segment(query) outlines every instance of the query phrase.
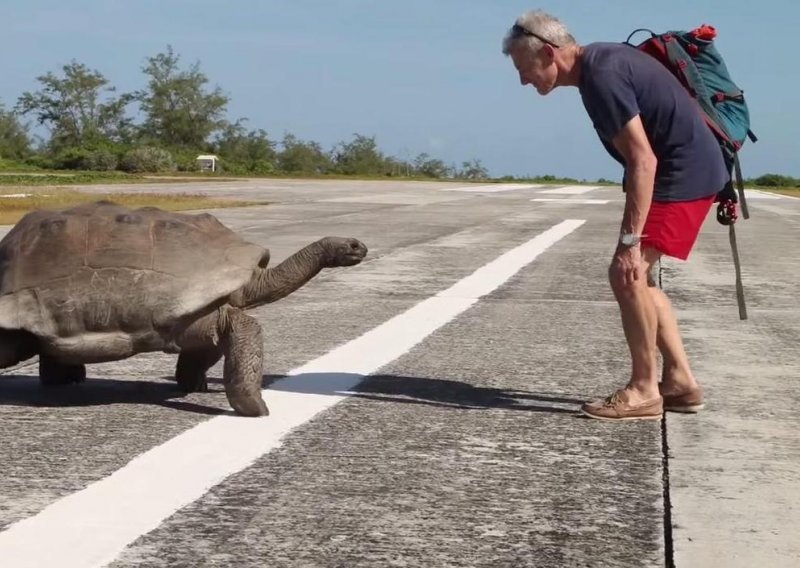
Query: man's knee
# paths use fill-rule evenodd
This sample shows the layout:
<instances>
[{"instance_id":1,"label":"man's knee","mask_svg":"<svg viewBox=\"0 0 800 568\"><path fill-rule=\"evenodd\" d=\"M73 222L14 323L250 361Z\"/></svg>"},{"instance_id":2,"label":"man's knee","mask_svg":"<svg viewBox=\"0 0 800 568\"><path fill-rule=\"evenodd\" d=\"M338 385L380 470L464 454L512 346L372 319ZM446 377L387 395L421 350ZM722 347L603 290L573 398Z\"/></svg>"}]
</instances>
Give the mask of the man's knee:
<instances>
[{"instance_id":1,"label":"man's knee","mask_svg":"<svg viewBox=\"0 0 800 568\"><path fill-rule=\"evenodd\" d=\"M648 287L660 287L660 265L661 254L658 250L647 247L642 249L640 278L644 279ZM629 282L627 278L626 269L613 260L608 269L608 278L612 289L618 296L628 294L632 292L637 283Z\"/></svg>"},{"instance_id":2,"label":"man's knee","mask_svg":"<svg viewBox=\"0 0 800 568\"><path fill-rule=\"evenodd\" d=\"M612 289L617 297L619 298L631 295L633 292L636 284L628 281L626 269L613 260L608 269L608 278Z\"/></svg>"}]
</instances>

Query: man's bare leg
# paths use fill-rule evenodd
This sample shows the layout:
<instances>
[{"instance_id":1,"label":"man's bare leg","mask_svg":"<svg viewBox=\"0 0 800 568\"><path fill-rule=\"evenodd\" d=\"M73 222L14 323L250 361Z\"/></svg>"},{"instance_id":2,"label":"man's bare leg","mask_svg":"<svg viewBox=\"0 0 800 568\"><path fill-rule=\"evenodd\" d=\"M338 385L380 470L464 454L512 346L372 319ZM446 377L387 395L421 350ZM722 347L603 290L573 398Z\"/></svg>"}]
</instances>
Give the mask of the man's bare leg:
<instances>
[{"instance_id":1,"label":"man's bare leg","mask_svg":"<svg viewBox=\"0 0 800 568\"><path fill-rule=\"evenodd\" d=\"M649 292L651 293L657 314L657 345L663 359L662 382L662 393L670 395L681 394L697 389L698 384L691 370L689 362L680 333L674 310L668 297L656 284L650 281ZM643 259L648 268L653 266L659 259L661 255L658 251L648 248L643 250Z\"/></svg>"},{"instance_id":2,"label":"man's bare leg","mask_svg":"<svg viewBox=\"0 0 800 568\"><path fill-rule=\"evenodd\" d=\"M648 288L646 276L649 266L642 250L642 263L644 264L641 278L631 283L624 283L613 267L610 271L610 281L620 309L623 328L630 352L632 363L632 370L629 382L625 389L632 405L659 397L657 358L657 340L658 316L653 296Z\"/></svg>"},{"instance_id":3,"label":"man's bare leg","mask_svg":"<svg viewBox=\"0 0 800 568\"><path fill-rule=\"evenodd\" d=\"M637 248L618 248L609 268L609 280L619 306L624 332L631 356L631 375L627 385L604 399L585 403L580 411L591 418L606 420L658 420L663 416L663 399L659 391L658 378L657 343L658 315L653 296L648 289L648 275L649 267L642 252Z\"/></svg>"}]
</instances>

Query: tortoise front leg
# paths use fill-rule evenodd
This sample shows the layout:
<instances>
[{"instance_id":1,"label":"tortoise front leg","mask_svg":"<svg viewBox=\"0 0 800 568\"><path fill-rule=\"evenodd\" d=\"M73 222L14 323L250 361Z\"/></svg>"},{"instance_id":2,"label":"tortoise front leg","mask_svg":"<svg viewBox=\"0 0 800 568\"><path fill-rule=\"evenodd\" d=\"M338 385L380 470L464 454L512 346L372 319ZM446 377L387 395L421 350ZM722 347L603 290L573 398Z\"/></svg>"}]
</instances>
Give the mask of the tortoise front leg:
<instances>
[{"instance_id":1,"label":"tortoise front leg","mask_svg":"<svg viewBox=\"0 0 800 568\"><path fill-rule=\"evenodd\" d=\"M268 416L268 409L261 395L261 386L263 378L263 342L260 324L255 319L236 308L226 305L195 321L182 333L177 342L181 350L175 375L182 387L196 387L205 382L204 372L219 359L219 353L225 357L223 372L224 386L229 403L236 413L243 416Z\"/></svg>"},{"instance_id":2,"label":"tortoise front leg","mask_svg":"<svg viewBox=\"0 0 800 568\"><path fill-rule=\"evenodd\" d=\"M86 375L86 369L84 364L72 365L63 364L49 356L41 354L39 360L39 371L40 383L44 386L59 386L74 383L79 383L85 381Z\"/></svg>"},{"instance_id":3,"label":"tortoise front leg","mask_svg":"<svg viewBox=\"0 0 800 568\"><path fill-rule=\"evenodd\" d=\"M245 416L267 416L269 412L261 394L261 386L263 378L263 344L261 327L257 320L236 308L227 307L220 310L220 330L221 344L225 358L223 376L226 393L230 404L237 414Z\"/></svg>"},{"instance_id":4,"label":"tortoise front leg","mask_svg":"<svg viewBox=\"0 0 800 568\"><path fill-rule=\"evenodd\" d=\"M206 349L182 351L179 355L175 375L178 384L182 391L187 393L194 392L206 392L208 388L206 373L223 355L221 347L210 347Z\"/></svg>"}]
</instances>

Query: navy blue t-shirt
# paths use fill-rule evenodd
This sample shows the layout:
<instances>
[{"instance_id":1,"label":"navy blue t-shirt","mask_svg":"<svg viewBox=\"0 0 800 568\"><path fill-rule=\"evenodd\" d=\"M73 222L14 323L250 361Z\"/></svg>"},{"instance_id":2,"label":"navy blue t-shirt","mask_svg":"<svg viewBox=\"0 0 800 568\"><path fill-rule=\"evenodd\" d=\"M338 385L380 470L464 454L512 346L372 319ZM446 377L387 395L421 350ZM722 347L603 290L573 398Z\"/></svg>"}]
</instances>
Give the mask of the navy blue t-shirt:
<instances>
[{"instance_id":1,"label":"navy blue t-shirt","mask_svg":"<svg viewBox=\"0 0 800 568\"><path fill-rule=\"evenodd\" d=\"M579 89L585 107L602 142L610 154L625 167L624 159L614 147L611 141L630 120L638 114L658 162L655 181L654 199L660 201L685 201L702 198L719 192L730 178L718 142L704 121L698 106L675 77L659 62L649 55L627 45L614 43L594 43L586 46L583 54Z\"/></svg>"}]
</instances>

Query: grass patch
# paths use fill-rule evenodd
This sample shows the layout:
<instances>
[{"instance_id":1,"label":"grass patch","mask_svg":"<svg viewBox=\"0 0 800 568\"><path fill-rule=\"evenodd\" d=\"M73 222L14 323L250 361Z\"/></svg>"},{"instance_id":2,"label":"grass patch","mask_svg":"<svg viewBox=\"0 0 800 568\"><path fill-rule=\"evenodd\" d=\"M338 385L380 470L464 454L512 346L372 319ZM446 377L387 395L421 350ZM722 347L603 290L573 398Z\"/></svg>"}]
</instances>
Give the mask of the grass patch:
<instances>
[{"instance_id":1,"label":"grass patch","mask_svg":"<svg viewBox=\"0 0 800 568\"><path fill-rule=\"evenodd\" d=\"M0 224L14 224L27 213L36 209L61 209L84 203L106 199L127 207L135 208L147 206L154 206L165 210L176 211L268 205L268 201L251 201L217 198L196 194L127 193L119 192L97 193L85 193L75 190L56 188L44 190L27 191L25 197L6 191L0 191Z\"/></svg>"},{"instance_id":2,"label":"grass patch","mask_svg":"<svg viewBox=\"0 0 800 568\"><path fill-rule=\"evenodd\" d=\"M18 172L8 173L0 172L0 186L28 187L35 186L113 184L133 184L138 183L145 184L162 183L166 181L185 182L209 182L234 181L234 178L215 175L175 176L166 174L160 175L128 174L121 172L32 172L28 173Z\"/></svg>"},{"instance_id":3,"label":"grass patch","mask_svg":"<svg viewBox=\"0 0 800 568\"><path fill-rule=\"evenodd\" d=\"M100 183L145 183L150 181L143 176L127 174L120 172L51 172L35 172L25 173L21 172L5 173L0 173L0 186L29 186L91 184Z\"/></svg>"}]
</instances>

